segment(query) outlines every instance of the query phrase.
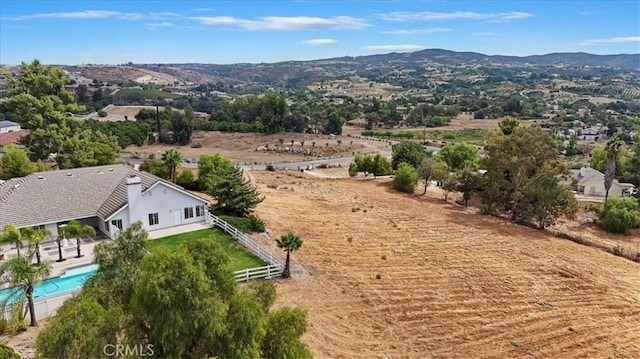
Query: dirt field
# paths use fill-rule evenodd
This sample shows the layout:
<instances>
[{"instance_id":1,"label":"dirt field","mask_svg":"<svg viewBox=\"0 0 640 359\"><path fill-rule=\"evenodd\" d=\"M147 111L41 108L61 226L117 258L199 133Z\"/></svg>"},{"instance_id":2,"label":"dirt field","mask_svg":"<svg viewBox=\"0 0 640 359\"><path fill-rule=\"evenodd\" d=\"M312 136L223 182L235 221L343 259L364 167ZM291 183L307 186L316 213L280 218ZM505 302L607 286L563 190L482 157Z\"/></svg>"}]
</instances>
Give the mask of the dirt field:
<instances>
[{"instance_id":1,"label":"dirt field","mask_svg":"<svg viewBox=\"0 0 640 359\"><path fill-rule=\"evenodd\" d=\"M351 139L346 136L337 136L332 139L328 136L322 135L287 133L269 135L265 134L252 133L207 132L199 131L193 134L192 143L202 143L202 148L194 148L190 145L182 146L156 145L139 147L135 146L128 147L125 151L144 155L161 153L170 148L174 148L180 151L184 158L197 158L203 154L219 153L232 159L237 162L280 162L308 158L323 158L344 155L349 155L355 152L373 152L383 149L390 150L389 143L364 140ZM272 147L289 148L301 150L308 149L318 155L312 156L306 156L302 154L286 153L271 151L256 151L258 146L268 146ZM278 140L283 139L283 144ZM304 140L304 145L299 142ZM292 139L294 143L292 147L291 143Z\"/></svg>"},{"instance_id":2,"label":"dirt field","mask_svg":"<svg viewBox=\"0 0 640 359\"><path fill-rule=\"evenodd\" d=\"M434 131L438 130L443 131L456 131L466 129L478 129L493 130L499 128L498 123L503 119L481 119L483 120L473 119L472 115L464 113L459 115L455 118L454 117L447 126L427 128L427 131ZM364 131L364 127L350 126L345 126L343 129L343 134L359 135ZM547 120L527 120L519 122L521 125L526 126L543 123ZM398 131L424 131L424 127L416 127L412 128L407 128L395 129Z\"/></svg>"},{"instance_id":3,"label":"dirt field","mask_svg":"<svg viewBox=\"0 0 640 359\"><path fill-rule=\"evenodd\" d=\"M303 248L294 254L294 279L278 282L278 305L297 306L308 310L310 326L304 338L317 358L636 358L640 357L640 265L593 248L556 238L539 231L474 214L472 210L444 203L434 193L428 197L403 195L392 191L387 183L376 181L310 179L299 173L254 171L253 176L266 200L256 209L274 237L292 229L304 239Z\"/></svg>"},{"instance_id":4,"label":"dirt field","mask_svg":"<svg viewBox=\"0 0 640 359\"><path fill-rule=\"evenodd\" d=\"M127 119L131 121L136 121L135 117L141 109L151 109L155 110L155 106L118 106L110 105L105 108L105 112L107 112L107 117L101 117L95 116L92 118L101 121L110 121L114 122L119 121L124 121Z\"/></svg>"}]
</instances>

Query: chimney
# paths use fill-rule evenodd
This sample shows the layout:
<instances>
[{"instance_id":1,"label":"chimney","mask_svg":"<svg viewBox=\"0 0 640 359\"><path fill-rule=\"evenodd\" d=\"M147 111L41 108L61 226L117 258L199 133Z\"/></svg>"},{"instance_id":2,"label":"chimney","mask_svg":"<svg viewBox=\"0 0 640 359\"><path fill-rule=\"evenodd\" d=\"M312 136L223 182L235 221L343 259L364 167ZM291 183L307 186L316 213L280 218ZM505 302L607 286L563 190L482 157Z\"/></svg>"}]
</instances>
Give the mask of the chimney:
<instances>
[{"instance_id":1,"label":"chimney","mask_svg":"<svg viewBox=\"0 0 640 359\"><path fill-rule=\"evenodd\" d=\"M126 179L127 195L129 218L129 225L130 225L139 220L143 222L143 227L147 225L144 220L144 208L142 200L142 187L141 178L136 175L129 175Z\"/></svg>"}]
</instances>

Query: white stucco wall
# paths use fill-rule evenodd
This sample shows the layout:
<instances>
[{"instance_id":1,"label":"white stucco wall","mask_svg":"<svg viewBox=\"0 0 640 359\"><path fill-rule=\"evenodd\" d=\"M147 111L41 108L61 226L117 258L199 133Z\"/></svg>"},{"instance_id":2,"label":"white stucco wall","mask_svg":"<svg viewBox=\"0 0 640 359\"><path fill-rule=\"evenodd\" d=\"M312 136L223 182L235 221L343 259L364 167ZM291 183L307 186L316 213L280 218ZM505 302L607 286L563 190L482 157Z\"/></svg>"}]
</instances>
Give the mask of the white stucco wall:
<instances>
[{"instance_id":1,"label":"white stucco wall","mask_svg":"<svg viewBox=\"0 0 640 359\"><path fill-rule=\"evenodd\" d=\"M105 235L108 236L110 235L108 230L106 228L105 222L101 220L98 220L98 230Z\"/></svg>"},{"instance_id":2,"label":"white stucco wall","mask_svg":"<svg viewBox=\"0 0 640 359\"><path fill-rule=\"evenodd\" d=\"M205 202L196 198L183 193L163 183L159 183L154 187L149 189L142 194L142 205L138 206L126 207L111 218L109 222L115 219L121 219L123 224L123 228L127 228L131 224L130 217L133 221L140 220L143 224L143 228L148 231L172 227L176 225L195 223L205 221L204 215L196 216L196 206L201 205L205 205L205 211L207 207ZM153 226L149 225L149 213L158 213L158 224ZM184 207L193 207L194 218L184 219ZM175 223L174 211L179 212L179 223ZM139 208L138 213L128 213L132 208Z\"/></svg>"},{"instance_id":3,"label":"white stucco wall","mask_svg":"<svg viewBox=\"0 0 640 359\"><path fill-rule=\"evenodd\" d=\"M16 126L12 126L4 127L0 128L0 133L8 133L18 131L22 130L20 129L22 128L18 125Z\"/></svg>"},{"instance_id":4,"label":"white stucco wall","mask_svg":"<svg viewBox=\"0 0 640 359\"><path fill-rule=\"evenodd\" d=\"M50 231L52 236L54 237L58 235L58 227L57 223L53 223L51 224L47 224L46 223L45 228Z\"/></svg>"},{"instance_id":5,"label":"white stucco wall","mask_svg":"<svg viewBox=\"0 0 640 359\"><path fill-rule=\"evenodd\" d=\"M584 194L591 196L605 196L605 192L604 181L595 181L589 182L584 184ZM609 192L609 197L622 197L622 187L614 183L613 182Z\"/></svg>"}]
</instances>

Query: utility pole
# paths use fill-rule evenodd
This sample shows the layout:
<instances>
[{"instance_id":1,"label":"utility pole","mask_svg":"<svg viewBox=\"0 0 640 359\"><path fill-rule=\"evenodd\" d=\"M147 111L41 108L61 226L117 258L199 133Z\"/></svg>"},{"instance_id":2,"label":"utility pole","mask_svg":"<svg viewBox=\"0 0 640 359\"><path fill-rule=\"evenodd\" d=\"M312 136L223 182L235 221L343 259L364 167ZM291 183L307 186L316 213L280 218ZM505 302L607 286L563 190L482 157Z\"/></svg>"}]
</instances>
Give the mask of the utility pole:
<instances>
[{"instance_id":1,"label":"utility pole","mask_svg":"<svg viewBox=\"0 0 640 359\"><path fill-rule=\"evenodd\" d=\"M159 109L159 105L156 101L156 116L157 128L158 138L158 142L160 142L160 134L161 134L160 130L160 126Z\"/></svg>"}]
</instances>

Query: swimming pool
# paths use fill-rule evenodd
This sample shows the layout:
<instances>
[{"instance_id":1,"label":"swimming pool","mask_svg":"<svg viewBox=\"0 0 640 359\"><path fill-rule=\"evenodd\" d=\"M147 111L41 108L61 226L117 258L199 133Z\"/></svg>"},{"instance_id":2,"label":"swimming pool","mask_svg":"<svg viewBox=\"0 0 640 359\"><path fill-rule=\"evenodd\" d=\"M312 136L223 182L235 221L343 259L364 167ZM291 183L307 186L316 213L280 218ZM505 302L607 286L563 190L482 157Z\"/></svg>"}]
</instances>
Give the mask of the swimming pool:
<instances>
[{"instance_id":1,"label":"swimming pool","mask_svg":"<svg viewBox=\"0 0 640 359\"><path fill-rule=\"evenodd\" d=\"M71 291L81 288L87 280L87 279L95 274L98 268L97 263L68 269L64 274L58 277L54 277L37 284L34 288L34 299L53 295ZM17 298L16 291L20 289L14 287L0 290L0 304L10 296ZM9 302L10 303L16 300L12 298Z\"/></svg>"}]
</instances>

